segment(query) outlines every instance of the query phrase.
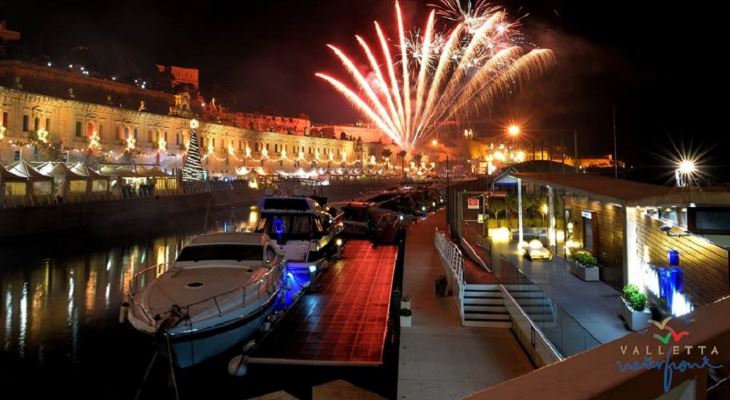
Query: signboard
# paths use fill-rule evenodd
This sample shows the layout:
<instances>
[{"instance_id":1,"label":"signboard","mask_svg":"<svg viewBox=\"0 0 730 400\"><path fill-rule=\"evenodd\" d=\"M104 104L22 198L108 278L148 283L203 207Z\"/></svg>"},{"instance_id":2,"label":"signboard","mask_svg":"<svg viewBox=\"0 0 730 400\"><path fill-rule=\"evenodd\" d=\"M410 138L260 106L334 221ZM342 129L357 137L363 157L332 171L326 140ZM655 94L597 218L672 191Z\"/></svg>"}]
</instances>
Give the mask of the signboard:
<instances>
[{"instance_id":1,"label":"signboard","mask_svg":"<svg viewBox=\"0 0 730 400\"><path fill-rule=\"evenodd\" d=\"M484 223L485 217L485 215L483 214L478 214L478 217L477 222L480 223Z\"/></svg>"},{"instance_id":2,"label":"signboard","mask_svg":"<svg viewBox=\"0 0 730 400\"><path fill-rule=\"evenodd\" d=\"M467 209L476 209L476 210L480 209L480 205L479 198L477 197L473 197L471 198L467 198Z\"/></svg>"},{"instance_id":3,"label":"signboard","mask_svg":"<svg viewBox=\"0 0 730 400\"><path fill-rule=\"evenodd\" d=\"M592 212L588 211L581 211L581 216L584 218L588 219L592 219Z\"/></svg>"}]
</instances>

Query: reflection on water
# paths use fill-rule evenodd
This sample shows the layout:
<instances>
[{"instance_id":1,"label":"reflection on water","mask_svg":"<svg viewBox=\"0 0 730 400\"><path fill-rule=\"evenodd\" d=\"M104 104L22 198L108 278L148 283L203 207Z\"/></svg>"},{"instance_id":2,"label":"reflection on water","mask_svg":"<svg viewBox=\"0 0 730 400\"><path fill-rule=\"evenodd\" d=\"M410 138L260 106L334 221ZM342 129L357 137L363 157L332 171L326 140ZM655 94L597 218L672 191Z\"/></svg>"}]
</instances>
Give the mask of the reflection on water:
<instances>
[{"instance_id":1,"label":"reflection on water","mask_svg":"<svg viewBox=\"0 0 730 400\"><path fill-rule=\"evenodd\" d=\"M150 265L159 264L154 276L162 274L184 245L203 230L198 222L198 229L186 227L183 220L181 228L175 232L144 237L99 239L95 237L59 239L63 244L49 248L34 243L10 248L0 248L0 297L5 305L0 310L0 320L4 327L0 331L0 342L4 351L21 360L25 360L42 367L48 360L53 360L53 364L77 364L85 353L84 330L87 335L105 334L106 330L124 329L117 321L118 311L135 273ZM246 206L245 212L227 212L212 216L208 231L238 230L249 225L249 210ZM49 258L42 257L60 253L60 255Z\"/></svg>"}]
</instances>

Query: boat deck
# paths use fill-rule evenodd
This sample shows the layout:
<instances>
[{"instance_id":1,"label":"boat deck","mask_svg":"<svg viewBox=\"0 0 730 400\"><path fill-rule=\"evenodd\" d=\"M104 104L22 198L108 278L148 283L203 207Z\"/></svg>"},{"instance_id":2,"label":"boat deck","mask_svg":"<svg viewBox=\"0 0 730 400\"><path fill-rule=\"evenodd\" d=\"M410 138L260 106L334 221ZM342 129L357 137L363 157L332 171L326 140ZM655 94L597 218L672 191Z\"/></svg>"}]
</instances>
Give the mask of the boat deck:
<instances>
[{"instance_id":1,"label":"boat deck","mask_svg":"<svg viewBox=\"0 0 730 400\"><path fill-rule=\"evenodd\" d=\"M288 364L377 366L382 365L396 260L398 250L396 246L373 246L369 241L351 240L344 247L341 259L332 265L319 279L313 292L304 295L265 338L259 347L246 357L249 364Z\"/></svg>"}]
</instances>

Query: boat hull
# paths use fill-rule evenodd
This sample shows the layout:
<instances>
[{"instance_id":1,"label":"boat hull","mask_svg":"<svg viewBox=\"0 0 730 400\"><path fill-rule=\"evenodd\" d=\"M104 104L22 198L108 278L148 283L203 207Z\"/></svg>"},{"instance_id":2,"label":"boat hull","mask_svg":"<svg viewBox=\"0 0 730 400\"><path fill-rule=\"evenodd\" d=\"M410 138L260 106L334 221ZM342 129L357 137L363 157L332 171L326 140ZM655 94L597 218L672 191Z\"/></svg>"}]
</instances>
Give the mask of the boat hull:
<instances>
[{"instance_id":1,"label":"boat hull","mask_svg":"<svg viewBox=\"0 0 730 400\"><path fill-rule=\"evenodd\" d=\"M192 334L170 336L170 347L173 353L173 359L176 365L181 368L187 368L221 354L246 341L259 329L273 310L278 293L256 311L242 319L233 321L225 325ZM167 344L163 336L161 344L165 353Z\"/></svg>"}]
</instances>

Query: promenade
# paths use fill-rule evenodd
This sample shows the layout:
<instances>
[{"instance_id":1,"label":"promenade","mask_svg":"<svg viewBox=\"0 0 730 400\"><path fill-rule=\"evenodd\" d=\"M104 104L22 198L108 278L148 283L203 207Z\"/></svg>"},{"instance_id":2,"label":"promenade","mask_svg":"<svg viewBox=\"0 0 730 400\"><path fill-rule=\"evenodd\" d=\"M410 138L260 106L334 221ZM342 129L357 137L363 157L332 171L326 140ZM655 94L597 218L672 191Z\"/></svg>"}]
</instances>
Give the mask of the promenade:
<instances>
[{"instance_id":1,"label":"promenade","mask_svg":"<svg viewBox=\"0 0 730 400\"><path fill-rule=\"evenodd\" d=\"M403 292L411 297L413 313L412 326L401 328L399 360L398 399L439 400L456 399L531 371L532 365L509 329L465 327L461 325L457 304L453 296L440 298L435 296L434 281L437 276L444 273L438 253L433 244L435 228L446 229L445 212L441 211L409 228L407 235L403 285Z\"/></svg>"}]
</instances>

